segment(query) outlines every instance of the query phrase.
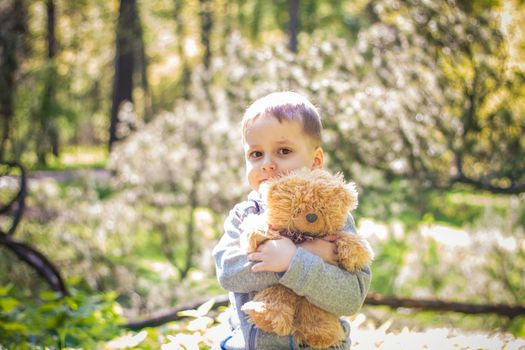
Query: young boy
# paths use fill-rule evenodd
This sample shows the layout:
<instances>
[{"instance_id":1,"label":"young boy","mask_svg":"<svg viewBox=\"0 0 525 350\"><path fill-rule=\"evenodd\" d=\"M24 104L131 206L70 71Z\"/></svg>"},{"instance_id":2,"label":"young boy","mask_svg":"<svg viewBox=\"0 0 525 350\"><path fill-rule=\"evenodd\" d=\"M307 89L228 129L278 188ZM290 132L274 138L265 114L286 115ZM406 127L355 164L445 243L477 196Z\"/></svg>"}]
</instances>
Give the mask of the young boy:
<instances>
[{"instance_id":1,"label":"young boy","mask_svg":"<svg viewBox=\"0 0 525 350\"><path fill-rule=\"evenodd\" d=\"M321 145L321 119L315 107L305 98L294 92L280 92L270 94L254 102L245 112L242 122L242 129L247 179L253 191L248 195L248 200L238 204L232 209L225 223L225 233L213 252L215 259L218 279L222 287L229 291L230 300L235 312L230 322L234 333L221 343L221 349L231 350L236 349L309 349L307 345L294 343L293 337L266 333L249 323L246 316L241 310L242 305L253 298L256 292L275 284L279 283L293 290L296 294L306 296L310 302L338 316L355 314L360 308L368 291L371 275L369 267L353 274L336 266L335 243L319 239L296 245L288 238L268 241L260 245L257 251L248 255L240 247L240 224L249 213L262 214L264 209L258 190L264 182L281 174L304 167L321 168L324 163L324 155ZM348 339L331 349L350 349L349 324L341 320ZM355 234L355 224L349 213L344 231Z\"/></svg>"}]
</instances>

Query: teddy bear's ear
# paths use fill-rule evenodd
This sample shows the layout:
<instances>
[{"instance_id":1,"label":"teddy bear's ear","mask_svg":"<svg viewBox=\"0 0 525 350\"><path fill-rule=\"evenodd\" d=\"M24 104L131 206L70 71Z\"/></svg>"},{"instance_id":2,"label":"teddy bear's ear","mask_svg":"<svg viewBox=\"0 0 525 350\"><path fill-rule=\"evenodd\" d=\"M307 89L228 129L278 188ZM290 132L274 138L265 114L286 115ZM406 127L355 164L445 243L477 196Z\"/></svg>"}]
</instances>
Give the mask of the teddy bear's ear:
<instances>
[{"instance_id":1,"label":"teddy bear's ear","mask_svg":"<svg viewBox=\"0 0 525 350\"><path fill-rule=\"evenodd\" d=\"M259 189L263 200L266 204L274 200L281 199L281 201L283 197L290 197L294 192L297 184L297 180L294 173L285 174L272 179L262 184Z\"/></svg>"}]
</instances>

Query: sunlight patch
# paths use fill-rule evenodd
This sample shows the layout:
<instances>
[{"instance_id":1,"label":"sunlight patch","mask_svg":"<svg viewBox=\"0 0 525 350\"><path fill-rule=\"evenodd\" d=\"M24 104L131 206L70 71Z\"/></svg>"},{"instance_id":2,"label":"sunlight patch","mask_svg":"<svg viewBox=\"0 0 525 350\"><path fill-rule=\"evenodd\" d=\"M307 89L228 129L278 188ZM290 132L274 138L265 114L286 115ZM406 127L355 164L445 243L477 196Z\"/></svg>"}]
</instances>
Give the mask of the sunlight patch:
<instances>
[{"instance_id":1,"label":"sunlight patch","mask_svg":"<svg viewBox=\"0 0 525 350\"><path fill-rule=\"evenodd\" d=\"M466 231L459 229L455 229L447 226L441 225L435 225L431 226L423 226L420 231L422 236L427 238L431 238L437 242L444 245L452 247L468 247L472 245L472 240L470 236Z\"/></svg>"},{"instance_id":2,"label":"sunlight patch","mask_svg":"<svg viewBox=\"0 0 525 350\"><path fill-rule=\"evenodd\" d=\"M359 227L358 231L364 238L376 237L379 241L383 241L387 240L389 236L388 228L385 224L380 224L370 219L362 218L364 219L359 220Z\"/></svg>"}]
</instances>

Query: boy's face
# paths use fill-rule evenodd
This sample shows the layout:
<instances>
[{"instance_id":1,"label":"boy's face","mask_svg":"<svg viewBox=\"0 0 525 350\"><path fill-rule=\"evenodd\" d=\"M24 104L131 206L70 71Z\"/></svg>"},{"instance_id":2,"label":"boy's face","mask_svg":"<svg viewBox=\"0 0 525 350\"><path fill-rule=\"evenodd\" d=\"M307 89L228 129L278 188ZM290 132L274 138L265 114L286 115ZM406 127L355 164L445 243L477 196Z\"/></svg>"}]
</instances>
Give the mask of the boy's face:
<instances>
[{"instance_id":1,"label":"boy's face","mask_svg":"<svg viewBox=\"0 0 525 350\"><path fill-rule=\"evenodd\" d=\"M258 191L261 184L267 180L284 173L304 167L311 168L319 168L323 166L324 156L322 149L319 147L315 147L312 138L304 133L302 123L298 121L287 121L279 122L274 116L258 116L246 131L244 147L246 166L246 172L248 180L252 189Z\"/></svg>"}]
</instances>

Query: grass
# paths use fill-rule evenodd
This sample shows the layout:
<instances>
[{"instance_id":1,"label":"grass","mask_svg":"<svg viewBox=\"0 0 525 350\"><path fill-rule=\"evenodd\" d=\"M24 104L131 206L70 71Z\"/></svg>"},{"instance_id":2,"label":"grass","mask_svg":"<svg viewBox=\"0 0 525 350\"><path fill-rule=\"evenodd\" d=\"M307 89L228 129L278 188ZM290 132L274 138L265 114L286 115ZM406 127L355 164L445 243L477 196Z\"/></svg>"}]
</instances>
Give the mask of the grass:
<instances>
[{"instance_id":1,"label":"grass","mask_svg":"<svg viewBox=\"0 0 525 350\"><path fill-rule=\"evenodd\" d=\"M407 191L400 185L392 184L392 191L388 193L371 191L365 192L359 206L355 212L356 218L363 217L372 217L385 222L393 220L399 220L407 227L416 227L422 224L442 224L458 228L473 224L482 217L487 210L502 215L508 214L511 204L517 196L498 195L482 191L476 191L463 185L455 185L448 191L429 189L412 194ZM525 228L525 212L520 220Z\"/></svg>"},{"instance_id":2,"label":"grass","mask_svg":"<svg viewBox=\"0 0 525 350\"><path fill-rule=\"evenodd\" d=\"M106 167L109 154L107 147L98 145L70 145L64 147L61 151L59 157L49 157L47 165L36 165L31 169L34 171L40 170L53 171L60 171L84 169L102 169Z\"/></svg>"}]
</instances>

